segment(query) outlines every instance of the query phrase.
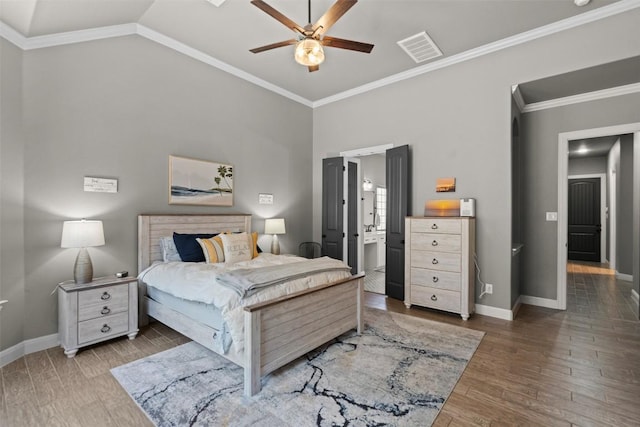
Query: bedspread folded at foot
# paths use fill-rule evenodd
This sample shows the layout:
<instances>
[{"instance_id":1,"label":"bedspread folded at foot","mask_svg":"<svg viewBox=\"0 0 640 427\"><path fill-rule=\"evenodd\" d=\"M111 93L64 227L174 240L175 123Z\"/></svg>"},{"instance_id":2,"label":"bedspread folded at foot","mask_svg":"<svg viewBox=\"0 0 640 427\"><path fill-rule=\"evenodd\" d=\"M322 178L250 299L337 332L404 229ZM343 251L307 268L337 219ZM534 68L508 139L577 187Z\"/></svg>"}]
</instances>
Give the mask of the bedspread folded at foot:
<instances>
[{"instance_id":1,"label":"bedspread folded at foot","mask_svg":"<svg viewBox=\"0 0 640 427\"><path fill-rule=\"evenodd\" d=\"M231 289L242 298L248 297L262 289L316 273L335 271L351 271L349 267L341 261L327 257L317 258L289 264L269 266L257 268L247 268L234 270L218 275L216 279L218 283Z\"/></svg>"}]
</instances>

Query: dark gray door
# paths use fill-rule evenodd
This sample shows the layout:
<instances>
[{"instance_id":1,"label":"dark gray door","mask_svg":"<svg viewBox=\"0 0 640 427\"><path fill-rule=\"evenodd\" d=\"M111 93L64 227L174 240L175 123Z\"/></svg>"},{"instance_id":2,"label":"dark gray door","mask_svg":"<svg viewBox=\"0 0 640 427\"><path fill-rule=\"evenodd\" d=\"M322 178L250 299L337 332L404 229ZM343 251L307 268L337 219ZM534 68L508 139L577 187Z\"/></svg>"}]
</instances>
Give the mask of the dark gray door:
<instances>
[{"instance_id":1,"label":"dark gray door","mask_svg":"<svg viewBox=\"0 0 640 427\"><path fill-rule=\"evenodd\" d=\"M387 296L398 299L404 300L404 268L405 218L411 210L410 201L410 159L409 146L405 145L387 150L386 155L387 214L386 239L385 291Z\"/></svg>"},{"instance_id":2,"label":"dark gray door","mask_svg":"<svg viewBox=\"0 0 640 427\"><path fill-rule=\"evenodd\" d=\"M323 159L322 211L322 255L341 260L343 260L344 217L343 213L344 205L344 165L342 157L331 158Z\"/></svg>"},{"instance_id":3,"label":"dark gray door","mask_svg":"<svg viewBox=\"0 0 640 427\"><path fill-rule=\"evenodd\" d=\"M584 179L570 179L568 195L568 259L588 261L601 262L601 253L600 249L601 241L600 188L600 178L586 178Z\"/></svg>"},{"instance_id":4,"label":"dark gray door","mask_svg":"<svg viewBox=\"0 0 640 427\"><path fill-rule=\"evenodd\" d=\"M348 178L347 188L348 190L348 196L347 200L348 205L347 236L347 245L348 257L347 262L350 267L351 265L351 273L354 274L358 273L358 235L359 237L357 215L358 209L357 186L359 185L358 178L358 165L353 162L348 162L347 170Z\"/></svg>"}]
</instances>

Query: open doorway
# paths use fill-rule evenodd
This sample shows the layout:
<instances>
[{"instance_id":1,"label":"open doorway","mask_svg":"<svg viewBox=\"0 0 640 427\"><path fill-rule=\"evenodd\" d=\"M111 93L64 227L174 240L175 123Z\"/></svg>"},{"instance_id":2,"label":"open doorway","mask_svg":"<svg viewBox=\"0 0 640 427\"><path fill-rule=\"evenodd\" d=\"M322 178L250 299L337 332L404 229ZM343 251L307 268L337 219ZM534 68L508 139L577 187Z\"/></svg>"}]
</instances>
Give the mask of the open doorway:
<instances>
[{"instance_id":1,"label":"open doorway","mask_svg":"<svg viewBox=\"0 0 640 427\"><path fill-rule=\"evenodd\" d=\"M362 237L358 250L360 254L361 264L361 271L365 271L365 290L373 293L385 294L386 236L386 150L394 146L389 144L343 152L339 153L346 158L358 158L360 167L361 188L359 233Z\"/></svg>"},{"instance_id":2,"label":"open doorway","mask_svg":"<svg viewBox=\"0 0 640 427\"><path fill-rule=\"evenodd\" d=\"M640 123L563 133L559 135L558 212L558 308L598 313L606 313L613 318L638 320L638 294L634 284L634 275L638 276L638 265L640 261L640 242L638 238L638 207L640 203L637 188L640 177L640 163L637 151L640 146Z\"/></svg>"}]
</instances>

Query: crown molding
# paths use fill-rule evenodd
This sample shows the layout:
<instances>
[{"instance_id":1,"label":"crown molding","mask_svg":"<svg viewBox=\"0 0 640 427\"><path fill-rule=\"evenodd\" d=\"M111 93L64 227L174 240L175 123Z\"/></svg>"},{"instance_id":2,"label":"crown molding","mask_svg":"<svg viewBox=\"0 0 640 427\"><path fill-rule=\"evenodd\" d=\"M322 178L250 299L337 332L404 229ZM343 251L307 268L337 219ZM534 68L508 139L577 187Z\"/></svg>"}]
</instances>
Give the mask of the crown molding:
<instances>
[{"instance_id":1,"label":"crown molding","mask_svg":"<svg viewBox=\"0 0 640 427\"><path fill-rule=\"evenodd\" d=\"M521 110L522 113L526 113L564 106L608 98L618 96L636 93L640 92L640 83L635 83L627 85L611 88L560 98L525 105Z\"/></svg>"},{"instance_id":2,"label":"crown molding","mask_svg":"<svg viewBox=\"0 0 640 427\"><path fill-rule=\"evenodd\" d=\"M152 41L179 52L194 59L202 62L254 84L309 107L313 107L311 101L296 94L264 80L256 76L217 59L207 54L163 34L142 25L137 24L137 34Z\"/></svg>"},{"instance_id":3,"label":"crown molding","mask_svg":"<svg viewBox=\"0 0 640 427\"><path fill-rule=\"evenodd\" d=\"M27 45L27 38L15 30L11 27L0 21L0 37L1 37L12 43L16 46L23 50L26 50L25 46Z\"/></svg>"},{"instance_id":4,"label":"crown molding","mask_svg":"<svg viewBox=\"0 0 640 427\"><path fill-rule=\"evenodd\" d=\"M519 84L518 86L517 84L512 86L512 95L515 102L521 114L526 106L526 104L519 88Z\"/></svg>"},{"instance_id":5,"label":"crown molding","mask_svg":"<svg viewBox=\"0 0 640 427\"><path fill-rule=\"evenodd\" d=\"M344 99L430 72L473 59L544 37L635 9L640 7L640 0L620 0L620 1L591 11L509 37L436 61L375 81L313 102L314 108Z\"/></svg>"},{"instance_id":6,"label":"crown molding","mask_svg":"<svg viewBox=\"0 0 640 427\"><path fill-rule=\"evenodd\" d=\"M528 31L417 67L316 101L309 100L251 74L230 65L174 39L136 23L126 24L53 34L41 36L25 37L9 26L0 21L0 36L22 49L27 50L43 48L135 34L153 41L268 90L312 108L319 107L408 79L527 42L635 9L640 7L640 0L620 0L618 2Z\"/></svg>"}]
</instances>

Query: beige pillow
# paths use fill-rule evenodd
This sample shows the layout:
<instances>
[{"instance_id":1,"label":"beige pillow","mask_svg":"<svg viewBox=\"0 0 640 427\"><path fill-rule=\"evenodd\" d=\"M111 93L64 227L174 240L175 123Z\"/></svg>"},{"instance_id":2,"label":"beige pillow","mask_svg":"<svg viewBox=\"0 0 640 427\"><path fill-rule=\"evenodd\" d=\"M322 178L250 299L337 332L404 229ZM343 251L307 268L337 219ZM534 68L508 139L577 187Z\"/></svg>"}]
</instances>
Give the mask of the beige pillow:
<instances>
[{"instance_id":1,"label":"beige pillow","mask_svg":"<svg viewBox=\"0 0 640 427\"><path fill-rule=\"evenodd\" d=\"M224 234L220 235L223 245L225 263L232 263L242 261L251 260L253 256L253 238L245 232L237 234Z\"/></svg>"}]
</instances>

